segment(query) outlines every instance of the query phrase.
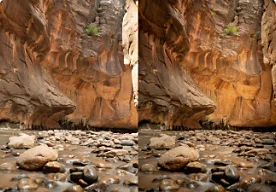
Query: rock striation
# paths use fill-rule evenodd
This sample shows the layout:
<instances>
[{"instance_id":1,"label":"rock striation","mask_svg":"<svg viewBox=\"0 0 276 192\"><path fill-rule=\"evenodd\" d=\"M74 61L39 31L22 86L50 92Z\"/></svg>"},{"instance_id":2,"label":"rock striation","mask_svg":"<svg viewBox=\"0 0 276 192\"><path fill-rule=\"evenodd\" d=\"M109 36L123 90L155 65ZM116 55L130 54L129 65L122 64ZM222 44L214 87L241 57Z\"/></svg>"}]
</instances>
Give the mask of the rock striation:
<instances>
[{"instance_id":1,"label":"rock striation","mask_svg":"<svg viewBox=\"0 0 276 192\"><path fill-rule=\"evenodd\" d=\"M275 19L275 3L271 1L254 0L246 1L242 0L226 1L168 1L164 3L157 0L149 2L144 0L140 2L140 48L139 59L140 64L139 77L139 103L139 120L163 123L168 126L185 126L190 128L197 127L196 122L200 121L207 121L214 126L216 125L244 127L268 127L276 125L276 110L273 96L272 81L275 85L275 75L274 71L275 57L273 52L275 37L274 29ZM153 14L152 10L156 10Z\"/></svg>"},{"instance_id":2,"label":"rock striation","mask_svg":"<svg viewBox=\"0 0 276 192\"><path fill-rule=\"evenodd\" d=\"M122 41L122 23L125 12L125 1L121 0L105 0L56 1L52 0L32 1L34 0L18 1L5 0L0 3L0 111L0 119L5 120L21 122L25 124L28 129L34 126L41 126L53 128L59 127L57 121L62 119L75 124L83 124L96 127L102 127L137 128L137 113L134 103L132 76L133 65L128 63L124 64L124 55ZM95 33L88 34L89 25ZM125 47L127 53L129 47Z\"/></svg>"}]
</instances>

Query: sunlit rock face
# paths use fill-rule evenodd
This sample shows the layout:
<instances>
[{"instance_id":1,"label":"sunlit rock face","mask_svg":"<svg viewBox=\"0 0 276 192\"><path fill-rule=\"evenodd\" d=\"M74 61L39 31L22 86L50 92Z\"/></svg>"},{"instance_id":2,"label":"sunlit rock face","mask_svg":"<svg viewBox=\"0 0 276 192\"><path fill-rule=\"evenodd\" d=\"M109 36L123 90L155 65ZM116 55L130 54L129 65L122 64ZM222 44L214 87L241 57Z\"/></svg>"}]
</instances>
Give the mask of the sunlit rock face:
<instances>
[{"instance_id":1,"label":"sunlit rock face","mask_svg":"<svg viewBox=\"0 0 276 192\"><path fill-rule=\"evenodd\" d=\"M199 127L198 120L214 111L215 107L214 103L206 96L202 93L184 66L180 63L188 52L190 48L189 38L187 34L186 21L184 13L187 7L188 1L182 4L176 1L160 1L156 0L148 1L144 0L139 2L140 21L139 26L140 29L139 34L139 121L149 121L157 123L164 123L167 127L178 126L184 126L196 128Z\"/></svg>"},{"instance_id":2,"label":"sunlit rock face","mask_svg":"<svg viewBox=\"0 0 276 192\"><path fill-rule=\"evenodd\" d=\"M69 1L39 0L3 0L0 5L0 23L1 27L0 34L0 61L1 65L0 72L0 119L4 119L24 122L29 128L33 125L41 125L49 127L58 127L57 120L65 118L77 124L81 122L91 126L104 127L137 128L137 112L134 105L132 77L132 66L124 63L124 58L122 42L122 25L125 9L125 0L75 0ZM85 30L91 24L100 32L88 36Z\"/></svg>"},{"instance_id":3,"label":"sunlit rock face","mask_svg":"<svg viewBox=\"0 0 276 192\"><path fill-rule=\"evenodd\" d=\"M264 8L265 10L262 19L262 41L264 57L263 62L271 66L272 68L271 75L272 73L273 90L273 94L274 102L276 102L276 30L275 26L276 22L276 2L268 1L270 0L265 0L264 3Z\"/></svg>"},{"instance_id":4,"label":"sunlit rock face","mask_svg":"<svg viewBox=\"0 0 276 192\"><path fill-rule=\"evenodd\" d=\"M207 120L219 124L226 124L241 127L264 127L276 125L276 111L272 95L271 63L273 56L268 52L270 63L263 61L263 55L261 37L261 27L264 5L262 0L209 1L181 1L175 0L164 3L156 0L150 2L143 0L140 4L141 21L140 26L140 69L139 73L140 83L140 109L141 113L140 120L149 120L155 122L169 122L168 124L177 126L187 124L182 121L199 120ZM230 24L238 33L228 33L224 31ZM268 0L265 4L269 4L275 8L275 3ZM188 94L191 87L195 90ZM271 10L270 16L276 13ZM193 102L189 105L191 99L198 103ZM188 123L187 127L194 127ZM151 10L156 10L154 14Z\"/></svg>"}]
</instances>

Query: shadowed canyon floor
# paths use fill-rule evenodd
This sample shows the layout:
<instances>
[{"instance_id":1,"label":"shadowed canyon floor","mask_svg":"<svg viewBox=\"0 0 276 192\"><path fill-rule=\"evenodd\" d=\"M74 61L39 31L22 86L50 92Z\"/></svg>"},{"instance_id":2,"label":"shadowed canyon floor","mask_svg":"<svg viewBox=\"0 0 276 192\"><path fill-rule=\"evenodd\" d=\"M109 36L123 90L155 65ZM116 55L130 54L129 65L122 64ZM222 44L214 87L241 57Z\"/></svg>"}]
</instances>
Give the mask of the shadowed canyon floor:
<instances>
[{"instance_id":1,"label":"shadowed canyon floor","mask_svg":"<svg viewBox=\"0 0 276 192\"><path fill-rule=\"evenodd\" d=\"M138 133L115 133L104 131L99 132L87 131L49 130L51 131L27 131L7 129L0 129L0 143L1 147L0 154L0 191L35 191L42 192L46 191L59 192L65 191L69 192L94 191L138 191L138 179L136 175L138 170L137 154L138 154Z\"/></svg>"},{"instance_id":2,"label":"shadowed canyon floor","mask_svg":"<svg viewBox=\"0 0 276 192\"><path fill-rule=\"evenodd\" d=\"M276 136L276 132L231 131L211 130L189 131L175 132L177 131L165 131L145 129L139 131L139 191L153 191L204 192L242 191L259 192L268 192L276 191L276 155L275 140Z\"/></svg>"}]
</instances>

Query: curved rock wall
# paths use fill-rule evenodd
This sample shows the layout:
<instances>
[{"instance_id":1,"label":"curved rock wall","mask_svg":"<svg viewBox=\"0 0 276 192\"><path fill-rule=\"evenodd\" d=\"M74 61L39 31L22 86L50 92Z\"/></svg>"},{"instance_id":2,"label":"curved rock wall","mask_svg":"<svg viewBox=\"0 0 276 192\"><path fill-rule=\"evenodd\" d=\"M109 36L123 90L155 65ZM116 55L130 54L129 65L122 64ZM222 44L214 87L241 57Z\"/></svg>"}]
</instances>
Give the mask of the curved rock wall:
<instances>
[{"instance_id":1,"label":"curved rock wall","mask_svg":"<svg viewBox=\"0 0 276 192\"><path fill-rule=\"evenodd\" d=\"M139 40L139 121L149 121L159 123L164 123L167 127L178 126L184 126L196 128L199 127L198 120L213 112L215 107L212 101L202 93L190 75L183 67L180 63L189 50L190 46L185 25L185 20L184 15L180 13L185 11L186 5L188 1L181 5L180 2L173 2L171 1L163 2L156 0L148 1L144 0L139 2L140 23Z\"/></svg>"},{"instance_id":2,"label":"curved rock wall","mask_svg":"<svg viewBox=\"0 0 276 192\"><path fill-rule=\"evenodd\" d=\"M272 126L276 124L276 111L272 96L272 87L271 66L263 61L263 56L261 38L261 25L264 6L262 0L209 1L185 1L175 0L165 3L155 0L150 2L144 0L140 2L141 7L140 12L141 18L140 31L141 29L140 63L141 103L140 110L142 114L139 120L149 120L155 122L164 122L164 113L171 111L169 118L174 126L185 125L182 121L184 116L189 119L196 113L193 109L206 110L205 115L213 111L205 108L214 109L212 102L216 105L216 110L205 119L198 115L195 120L207 120L215 123L241 127L261 127ZM183 116L178 116L180 110L171 110L171 106L177 101L178 105L187 102L193 97L197 101L208 101L209 105L203 102L191 107L190 112L182 111ZM238 31L237 35L225 33L225 28L230 25L234 26ZM196 87L197 92L189 95L184 90L188 90L191 85ZM276 12L269 11L270 17ZM159 90L168 90L164 94ZM266 0L271 4L275 5L272 1ZM271 54L268 58L273 61ZM154 97L156 92L161 93ZM162 78L159 73L163 73ZM154 94L150 94L152 89ZM187 81L188 77L192 80ZM152 10L156 10L153 14ZM153 71L148 73L145 71Z\"/></svg>"},{"instance_id":3,"label":"curved rock wall","mask_svg":"<svg viewBox=\"0 0 276 192\"><path fill-rule=\"evenodd\" d=\"M133 101L132 66L123 64L122 27L122 22L125 10L124 9L125 4L124 0L75 0L71 1L37 0L5 0L0 3L1 35L1 48L0 55L1 67L0 85L2 88L0 93L1 109L0 118L18 120L30 125L43 125L53 127L57 127L56 121L70 113L66 118L77 124L81 122L91 126L102 127L137 128L137 112ZM88 36L85 32L85 28L92 23L99 31L99 35ZM23 74L21 80L18 74Z\"/></svg>"}]
</instances>

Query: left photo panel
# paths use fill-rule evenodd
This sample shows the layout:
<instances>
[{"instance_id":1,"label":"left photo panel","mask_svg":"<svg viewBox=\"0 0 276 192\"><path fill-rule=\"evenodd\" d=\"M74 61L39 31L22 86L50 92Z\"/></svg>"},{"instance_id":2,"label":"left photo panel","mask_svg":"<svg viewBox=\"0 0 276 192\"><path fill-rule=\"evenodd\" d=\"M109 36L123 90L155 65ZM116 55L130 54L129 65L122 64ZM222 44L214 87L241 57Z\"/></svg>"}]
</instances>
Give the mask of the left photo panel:
<instances>
[{"instance_id":1,"label":"left photo panel","mask_svg":"<svg viewBox=\"0 0 276 192\"><path fill-rule=\"evenodd\" d=\"M138 191L138 180L137 175L138 169L138 115L137 111L138 101L138 1L129 0L0 0L0 179L0 191L29 191L50 192L112 191Z\"/></svg>"}]
</instances>

